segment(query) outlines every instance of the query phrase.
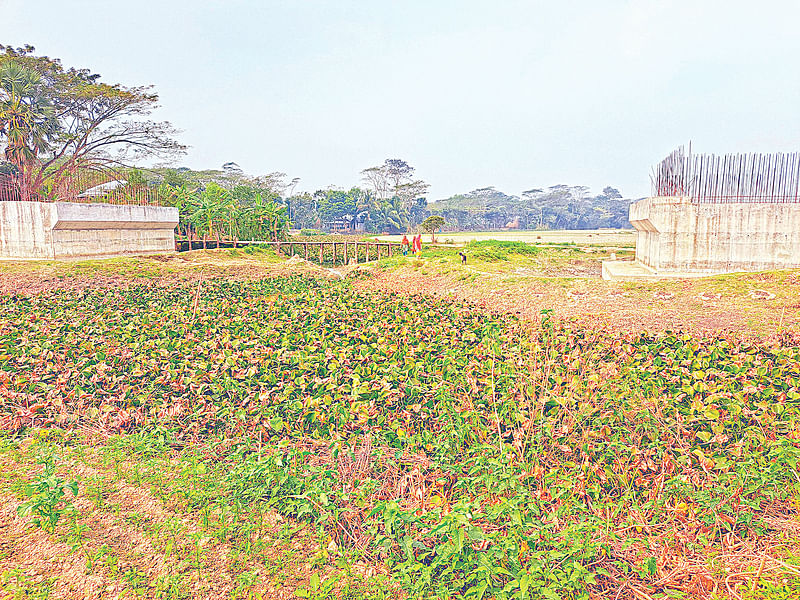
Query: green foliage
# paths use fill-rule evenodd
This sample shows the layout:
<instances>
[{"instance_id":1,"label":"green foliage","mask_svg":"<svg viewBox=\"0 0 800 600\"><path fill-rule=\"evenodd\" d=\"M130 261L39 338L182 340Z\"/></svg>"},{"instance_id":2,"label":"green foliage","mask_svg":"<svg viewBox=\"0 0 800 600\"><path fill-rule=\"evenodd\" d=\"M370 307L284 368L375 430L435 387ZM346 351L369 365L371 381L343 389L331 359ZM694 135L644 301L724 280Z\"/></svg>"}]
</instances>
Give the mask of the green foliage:
<instances>
[{"instance_id":1,"label":"green foliage","mask_svg":"<svg viewBox=\"0 0 800 600\"><path fill-rule=\"evenodd\" d=\"M260 538L256 529L243 530L242 511L268 508L312 524L340 548L359 540L368 559L386 562L411 597L588 598L616 582L630 579L660 595L660 563L651 559L650 542L711 550L730 538L752 544L773 525L767 516L797 502L800 453L800 347L667 332L655 335L589 331L556 321L547 313L536 332L513 317L455 301L425 297L366 294L347 284L291 276L246 283L219 280L161 290L142 286L123 290L61 291L1 302L0 370L8 398L73 398L70 403L45 401L20 415L8 404L3 415L18 428L52 419L73 427L97 423L120 432L147 431L118 439L149 460L188 443L178 459L151 476L170 479L164 499L205 515L216 536L248 543ZM196 439L207 443L203 453L190 446ZM326 593L322 579L308 594ZM484 245L516 251L527 247Z\"/></svg>"},{"instance_id":2,"label":"green foliage","mask_svg":"<svg viewBox=\"0 0 800 600\"><path fill-rule=\"evenodd\" d=\"M129 169L125 174L125 180L129 186L138 186L147 185L148 182L142 170L134 168L135 169Z\"/></svg>"},{"instance_id":3,"label":"green foliage","mask_svg":"<svg viewBox=\"0 0 800 600\"><path fill-rule=\"evenodd\" d=\"M39 479L25 486L24 494L30 499L18 506L17 511L20 516L33 515L32 523L38 527L50 532L54 531L56 525L65 511L69 509L72 505L65 499L66 491L70 491L73 497L77 496L78 490L78 485L77 481L68 482L55 473L55 465L50 457L39 462L43 465L43 474Z\"/></svg>"},{"instance_id":4,"label":"green foliage","mask_svg":"<svg viewBox=\"0 0 800 600\"><path fill-rule=\"evenodd\" d=\"M438 215L434 215L429 217L421 224L421 228L426 232L432 234L432 240L436 231L445 225L445 219Z\"/></svg>"},{"instance_id":5,"label":"green foliage","mask_svg":"<svg viewBox=\"0 0 800 600\"><path fill-rule=\"evenodd\" d=\"M424 197L416 198L412 200L398 196L381 197L373 191L354 187L347 191L334 189L320 190L311 195L307 194L291 197L287 201L292 208L292 218L294 223L302 228L317 228L330 226L331 221L344 220L351 224L354 231L356 222L363 227L364 231L373 233L392 232L404 232L417 226L424 217L426 201Z\"/></svg>"},{"instance_id":6,"label":"green foliage","mask_svg":"<svg viewBox=\"0 0 800 600\"><path fill-rule=\"evenodd\" d=\"M491 187L457 195L431 203L428 207L431 213L443 216L451 225L459 230L494 230L509 227L525 230L548 229L578 229L623 228L630 227L628 220L628 208L631 201L622 198L620 193L614 188L606 187L600 195L590 196L586 187L578 186L557 185L546 189L533 189L525 191L519 196L510 196Z\"/></svg>"},{"instance_id":7,"label":"green foliage","mask_svg":"<svg viewBox=\"0 0 800 600\"><path fill-rule=\"evenodd\" d=\"M4 572L0 578L0 584L2 584L2 591L5 592L3 598L9 600L21 600L25 599L34 600L48 600L51 596L57 578L53 576L35 580L29 576L21 569L11 569Z\"/></svg>"},{"instance_id":8,"label":"green foliage","mask_svg":"<svg viewBox=\"0 0 800 600\"><path fill-rule=\"evenodd\" d=\"M259 189L251 186L239 185L230 190L211 182L202 191L192 190L184 186L174 188L162 183L162 191L169 204L179 209L180 219L179 229L181 233L198 237L221 238L232 240L271 240L276 241L283 238L291 224L287 218L286 207L277 203L275 194L263 195Z\"/></svg>"},{"instance_id":9,"label":"green foliage","mask_svg":"<svg viewBox=\"0 0 800 600\"><path fill-rule=\"evenodd\" d=\"M162 183L167 186L172 187L181 187L189 184L188 178L180 171L176 169L165 169L163 176Z\"/></svg>"},{"instance_id":10,"label":"green foliage","mask_svg":"<svg viewBox=\"0 0 800 600\"><path fill-rule=\"evenodd\" d=\"M743 600L794 600L800 597L800 571L796 571L789 578L782 578L781 583L765 580L759 581L755 588L742 595ZM791 563L794 568L798 569L798 562L795 558Z\"/></svg>"},{"instance_id":11,"label":"green foliage","mask_svg":"<svg viewBox=\"0 0 800 600\"><path fill-rule=\"evenodd\" d=\"M352 216L357 210L360 198L361 189L353 188L347 191L332 189L318 192L314 195L317 200L317 212L320 218L324 220L332 220L341 218L345 216Z\"/></svg>"},{"instance_id":12,"label":"green foliage","mask_svg":"<svg viewBox=\"0 0 800 600\"><path fill-rule=\"evenodd\" d=\"M324 600L330 597L334 597L335 586L337 582L337 578L331 577L325 580L321 580L318 573L312 573L308 588L298 588L295 593L297 597L309 600Z\"/></svg>"},{"instance_id":13,"label":"green foliage","mask_svg":"<svg viewBox=\"0 0 800 600\"><path fill-rule=\"evenodd\" d=\"M439 216L436 215L426 218L421 225L424 231L430 233L434 232L445 224L445 220Z\"/></svg>"},{"instance_id":14,"label":"green foliage","mask_svg":"<svg viewBox=\"0 0 800 600\"><path fill-rule=\"evenodd\" d=\"M59 131L59 125L56 110L51 99L47 96L42 76L35 70L25 66L17 60L0 60L0 134L6 137L5 159L19 167L36 159L39 149L47 150Z\"/></svg>"},{"instance_id":15,"label":"green foliage","mask_svg":"<svg viewBox=\"0 0 800 600\"><path fill-rule=\"evenodd\" d=\"M15 184L21 199L56 199L54 194L68 184L75 173L104 170L111 172L133 159L167 159L183 152L186 148L174 140L175 131L169 123L148 121L147 117L156 106L159 97L148 87L128 87L100 82L100 76L85 69L65 68L58 59L35 55L32 46L17 48L0 45L0 139L5 138L5 158L18 168Z\"/></svg>"},{"instance_id":16,"label":"green foliage","mask_svg":"<svg viewBox=\"0 0 800 600\"><path fill-rule=\"evenodd\" d=\"M541 249L525 242L511 241L487 240L473 240L467 246L467 252L476 258L488 261L505 261L509 259L509 255L534 256L540 253Z\"/></svg>"}]
</instances>

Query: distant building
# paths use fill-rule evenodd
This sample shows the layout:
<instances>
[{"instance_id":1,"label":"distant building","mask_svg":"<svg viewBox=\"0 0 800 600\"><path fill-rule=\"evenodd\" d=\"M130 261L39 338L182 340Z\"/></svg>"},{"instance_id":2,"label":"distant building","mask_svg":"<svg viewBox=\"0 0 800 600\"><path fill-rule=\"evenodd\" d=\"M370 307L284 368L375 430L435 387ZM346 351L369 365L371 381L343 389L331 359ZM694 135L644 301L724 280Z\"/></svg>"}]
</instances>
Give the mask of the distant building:
<instances>
[{"instance_id":1,"label":"distant building","mask_svg":"<svg viewBox=\"0 0 800 600\"><path fill-rule=\"evenodd\" d=\"M345 218L328 221L323 221L323 229L329 233L340 234L346 234L354 232L352 225L352 221Z\"/></svg>"},{"instance_id":2,"label":"distant building","mask_svg":"<svg viewBox=\"0 0 800 600\"><path fill-rule=\"evenodd\" d=\"M329 233L338 234L352 234L366 231L365 223L367 215L366 211L355 215L345 215L338 219L326 221L322 221L321 225L321 229Z\"/></svg>"},{"instance_id":3,"label":"distant building","mask_svg":"<svg viewBox=\"0 0 800 600\"><path fill-rule=\"evenodd\" d=\"M113 180L102 184L90 187L76 197L81 199L92 198L96 198L101 197L118 188L126 185L128 181L122 180Z\"/></svg>"}]
</instances>

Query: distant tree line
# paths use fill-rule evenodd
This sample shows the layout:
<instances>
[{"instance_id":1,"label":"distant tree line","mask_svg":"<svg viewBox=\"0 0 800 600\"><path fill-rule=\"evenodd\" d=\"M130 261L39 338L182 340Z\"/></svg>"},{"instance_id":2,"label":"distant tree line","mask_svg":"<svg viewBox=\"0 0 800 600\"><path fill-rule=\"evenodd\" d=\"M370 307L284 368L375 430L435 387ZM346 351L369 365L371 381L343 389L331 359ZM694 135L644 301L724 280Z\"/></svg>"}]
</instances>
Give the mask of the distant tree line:
<instances>
[{"instance_id":1,"label":"distant tree line","mask_svg":"<svg viewBox=\"0 0 800 600\"><path fill-rule=\"evenodd\" d=\"M414 168L401 159L387 159L383 164L362 171L364 186L345 189L331 187L313 192L293 193L299 179L288 180L287 174L278 172L258 177L248 177L236 163L228 162L219 170L193 171L185 168L152 170L150 185L158 185L166 202L180 208L182 233L201 237L243 239L278 239L288 231L289 227L349 233L396 233L415 229L425 219L426 193L428 186L424 181L414 178Z\"/></svg>"},{"instance_id":2,"label":"distant tree line","mask_svg":"<svg viewBox=\"0 0 800 600\"><path fill-rule=\"evenodd\" d=\"M293 196L287 199L293 224L297 227L352 232L379 233L383 232L398 233L416 228L425 218L427 183L414 177L415 169L402 159L386 159L383 164L365 169L361 173L363 185L353 187L347 190L334 187Z\"/></svg>"},{"instance_id":3,"label":"distant tree line","mask_svg":"<svg viewBox=\"0 0 800 600\"><path fill-rule=\"evenodd\" d=\"M484 188L431 203L427 207L427 213L443 216L448 230L493 230L506 228L527 230L544 229L578 229L623 228L630 227L628 220L628 209L632 200L624 199L619 191L612 187L606 187L599 195L590 195L588 188L583 186L556 185L546 188L536 188L525 191L519 196L509 196L491 187Z\"/></svg>"},{"instance_id":4,"label":"distant tree line","mask_svg":"<svg viewBox=\"0 0 800 600\"><path fill-rule=\"evenodd\" d=\"M286 174L277 172L258 177L249 177L234 163L227 163L219 170L193 171L185 168L155 170L150 185L160 185L161 196L181 210L181 233L202 237L240 239L280 239L291 228L342 233L401 233L424 230L423 222L433 216L441 218L436 230L455 231L513 229L525 230L623 228L628 227L628 208L631 202L613 187L607 187L599 194L591 195L586 187L561 185L527 190L519 196L509 196L491 186L430 203L426 200L427 183L413 178L414 169L401 159L388 159L380 166L362 170L363 184L346 189L331 187L313 192L293 193L299 179L289 180ZM128 178L138 181L142 174Z\"/></svg>"}]
</instances>

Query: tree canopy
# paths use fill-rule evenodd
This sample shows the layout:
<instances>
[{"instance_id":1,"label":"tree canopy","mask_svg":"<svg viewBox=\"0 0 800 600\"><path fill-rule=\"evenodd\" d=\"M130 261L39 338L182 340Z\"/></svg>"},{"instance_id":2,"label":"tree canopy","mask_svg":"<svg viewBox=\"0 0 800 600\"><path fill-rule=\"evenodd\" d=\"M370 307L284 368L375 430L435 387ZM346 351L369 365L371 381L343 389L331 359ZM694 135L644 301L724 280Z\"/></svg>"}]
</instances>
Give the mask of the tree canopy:
<instances>
[{"instance_id":1,"label":"tree canopy","mask_svg":"<svg viewBox=\"0 0 800 600\"><path fill-rule=\"evenodd\" d=\"M480 188L464 194L459 194L428 204L428 213L443 216L449 225L457 230L486 230L506 228L525 229L588 229L629 227L628 210L631 200L625 199L617 189L607 186L600 195L591 196L587 187L559 184L545 188L532 188L517 196L508 195L492 187Z\"/></svg>"},{"instance_id":2,"label":"tree canopy","mask_svg":"<svg viewBox=\"0 0 800 600\"><path fill-rule=\"evenodd\" d=\"M175 138L176 131L169 123L152 121L148 117L157 106L158 98L150 86L129 87L101 82L99 75L82 68L65 68L59 59L35 55L33 46L16 47L0 45L0 139L5 142L4 158L18 170L16 179L21 200L44 196L52 198L79 173L117 171L123 167L149 160L170 159L186 150Z\"/></svg>"},{"instance_id":3,"label":"tree canopy","mask_svg":"<svg viewBox=\"0 0 800 600\"><path fill-rule=\"evenodd\" d=\"M433 215L424 220L421 225L422 229L426 232L431 234L431 242L435 244L435 232L439 229L445 225L445 219L439 215Z\"/></svg>"}]
</instances>

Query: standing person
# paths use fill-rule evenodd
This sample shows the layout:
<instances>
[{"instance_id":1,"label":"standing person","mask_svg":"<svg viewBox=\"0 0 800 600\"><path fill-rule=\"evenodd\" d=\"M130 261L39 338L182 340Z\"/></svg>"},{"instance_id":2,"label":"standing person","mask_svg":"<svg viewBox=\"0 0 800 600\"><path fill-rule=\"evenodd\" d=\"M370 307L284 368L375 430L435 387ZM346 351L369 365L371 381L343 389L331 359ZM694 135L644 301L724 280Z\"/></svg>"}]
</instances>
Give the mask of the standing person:
<instances>
[{"instance_id":1,"label":"standing person","mask_svg":"<svg viewBox=\"0 0 800 600\"><path fill-rule=\"evenodd\" d=\"M409 248L409 241L406 235L403 235L403 237L401 243L401 248L403 256L407 256Z\"/></svg>"}]
</instances>

